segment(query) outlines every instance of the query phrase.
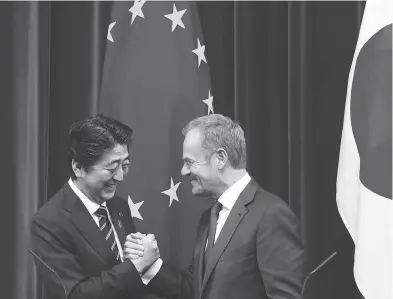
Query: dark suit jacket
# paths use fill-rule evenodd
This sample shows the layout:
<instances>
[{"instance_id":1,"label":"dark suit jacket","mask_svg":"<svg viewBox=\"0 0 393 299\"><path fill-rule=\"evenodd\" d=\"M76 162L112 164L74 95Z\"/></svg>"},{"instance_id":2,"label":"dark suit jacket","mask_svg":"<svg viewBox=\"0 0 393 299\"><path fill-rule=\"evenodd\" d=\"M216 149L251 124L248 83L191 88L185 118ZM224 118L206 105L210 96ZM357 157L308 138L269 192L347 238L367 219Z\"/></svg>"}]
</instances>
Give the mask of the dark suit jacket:
<instances>
[{"instance_id":1,"label":"dark suit jacket","mask_svg":"<svg viewBox=\"0 0 393 299\"><path fill-rule=\"evenodd\" d=\"M196 247L192 266L189 273L182 272L164 262L160 270L153 280L149 283L148 288L158 295L167 298L190 299L254 299L300 299L302 286L304 279L304 252L297 218L280 198L262 189L252 180L240 195L233 208L215 244L206 266L205 276L202 269L206 242L208 234L210 218L210 210L206 211L201 218L198 230Z\"/></svg>"},{"instance_id":2,"label":"dark suit jacket","mask_svg":"<svg viewBox=\"0 0 393 299\"><path fill-rule=\"evenodd\" d=\"M31 250L57 273L64 287L60 283L58 279L48 271L39 271L43 277L46 291L50 298L64 298L64 291L69 299L95 299L99 298L108 299L139 298L146 288L133 264L128 260L118 264L115 258L98 227L82 202L72 190L67 182L34 216L31 225ZM135 231L127 202L117 197L107 200L107 206L121 244L125 242L126 235ZM37 266L38 270L43 268Z\"/></svg>"}]
</instances>

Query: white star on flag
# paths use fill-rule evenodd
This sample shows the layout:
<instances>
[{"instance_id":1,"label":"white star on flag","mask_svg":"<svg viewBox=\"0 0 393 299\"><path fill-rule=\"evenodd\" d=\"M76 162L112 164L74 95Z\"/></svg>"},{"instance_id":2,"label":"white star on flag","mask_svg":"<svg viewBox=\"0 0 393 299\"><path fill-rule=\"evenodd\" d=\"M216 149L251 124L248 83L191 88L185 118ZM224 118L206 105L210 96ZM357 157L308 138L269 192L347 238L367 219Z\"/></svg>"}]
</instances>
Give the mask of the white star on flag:
<instances>
[{"instance_id":1,"label":"white star on flag","mask_svg":"<svg viewBox=\"0 0 393 299\"><path fill-rule=\"evenodd\" d=\"M140 213L139 210L139 209L144 202L144 201L137 203L134 204L134 203L129 195L128 198L128 204L131 212L131 216L134 218L139 218L137 219L143 220L143 218Z\"/></svg>"},{"instance_id":2,"label":"white star on flag","mask_svg":"<svg viewBox=\"0 0 393 299\"><path fill-rule=\"evenodd\" d=\"M185 28L185 27L181 19L186 11L188 9L180 10L182 11L177 11L176 6L177 5L173 4L173 12L174 13L165 15L165 17L171 20L172 22L172 33L179 24L180 27Z\"/></svg>"},{"instance_id":3,"label":"white star on flag","mask_svg":"<svg viewBox=\"0 0 393 299\"><path fill-rule=\"evenodd\" d=\"M168 189L164 191L160 192L162 193L169 196L170 197L170 201L169 206L170 207L173 201L174 200L179 201L176 193L177 189L180 184L180 182L175 185L174 185L172 177L171 178L171 185L170 189Z\"/></svg>"},{"instance_id":4,"label":"white star on flag","mask_svg":"<svg viewBox=\"0 0 393 299\"><path fill-rule=\"evenodd\" d=\"M198 56L198 68L200 65L202 59L205 63L207 63L206 58L204 53L205 49L205 45L201 46L199 39L199 37L197 40L198 44L198 48L191 51Z\"/></svg>"},{"instance_id":5,"label":"white star on flag","mask_svg":"<svg viewBox=\"0 0 393 299\"><path fill-rule=\"evenodd\" d=\"M134 3L134 4L129 10L132 14L131 24L133 23L137 15L138 16L144 19L144 15L142 9L143 6L146 1L147 0L135 0Z\"/></svg>"},{"instance_id":6,"label":"white star on flag","mask_svg":"<svg viewBox=\"0 0 393 299\"><path fill-rule=\"evenodd\" d=\"M114 23L111 23L108 27L107 39L112 42L114 42L113 38L111 34L111 31L114 26L116 23L117 22L112 22Z\"/></svg>"},{"instance_id":7,"label":"white star on flag","mask_svg":"<svg viewBox=\"0 0 393 299\"><path fill-rule=\"evenodd\" d=\"M213 105L213 96L211 96L210 92L210 88L209 91L209 97L206 99L202 101L208 106L208 113L209 115L211 110L212 114L214 114Z\"/></svg>"}]
</instances>

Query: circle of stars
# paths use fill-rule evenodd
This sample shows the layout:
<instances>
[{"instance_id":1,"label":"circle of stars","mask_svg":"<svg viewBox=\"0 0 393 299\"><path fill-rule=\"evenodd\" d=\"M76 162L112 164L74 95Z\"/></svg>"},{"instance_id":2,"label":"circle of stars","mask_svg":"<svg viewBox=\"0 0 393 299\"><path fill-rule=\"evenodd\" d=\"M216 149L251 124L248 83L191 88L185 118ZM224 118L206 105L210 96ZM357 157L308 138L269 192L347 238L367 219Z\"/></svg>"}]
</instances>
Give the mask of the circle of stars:
<instances>
[{"instance_id":1,"label":"circle of stars","mask_svg":"<svg viewBox=\"0 0 393 299\"><path fill-rule=\"evenodd\" d=\"M174 2L172 12L163 16L168 19L172 22L171 32L173 32L178 26L184 29L186 28L183 22L182 18L188 9L178 10ZM131 26L138 16L143 19L145 18L144 14L142 10L144 3L145 5L146 0L135 0L133 5L128 11L132 13L131 20ZM174 200L180 202L176 193L180 183L174 184L172 176L170 188L166 190L161 192L169 197L169 207L171 206ZM128 204L130 208L132 217L137 219L143 220L143 218L139 211L140 208L144 202L134 203L129 195L128 197ZM198 68L200 67L202 60L207 64L205 53L205 45L201 45L199 38L197 38L197 48L191 51L198 57ZM209 88L208 94L209 94L208 98L201 101L207 105L208 110L207 114L214 113L213 106L213 98ZM112 22L108 27L107 39L112 42L114 42L112 31L116 23L117 22Z\"/></svg>"}]
</instances>

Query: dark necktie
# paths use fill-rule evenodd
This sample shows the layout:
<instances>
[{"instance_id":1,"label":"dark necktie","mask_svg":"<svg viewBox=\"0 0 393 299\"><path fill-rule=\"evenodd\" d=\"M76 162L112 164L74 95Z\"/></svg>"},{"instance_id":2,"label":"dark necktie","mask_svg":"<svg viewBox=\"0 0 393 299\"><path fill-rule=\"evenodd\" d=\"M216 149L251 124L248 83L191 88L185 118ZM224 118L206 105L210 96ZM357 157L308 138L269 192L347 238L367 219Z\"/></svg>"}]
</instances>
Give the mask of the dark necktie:
<instances>
[{"instance_id":1,"label":"dark necktie","mask_svg":"<svg viewBox=\"0 0 393 299\"><path fill-rule=\"evenodd\" d=\"M115 237L114 231L109 218L108 215L107 210L104 206L100 206L96 212L94 214L98 216L99 218L99 227L104 236L105 240L109 245L112 251L115 255L116 256L116 260L119 260L120 256L116 242Z\"/></svg>"},{"instance_id":2,"label":"dark necktie","mask_svg":"<svg viewBox=\"0 0 393 299\"><path fill-rule=\"evenodd\" d=\"M221 202L220 204L217 200L216 202L211 209L210 222L209 231L208 242L205 254L205 265L204 269L206 269L207 262L212 250L214 246L214 243L216 230L218 218L219 213L222 207Z\"/></svg>"}]
</instances>

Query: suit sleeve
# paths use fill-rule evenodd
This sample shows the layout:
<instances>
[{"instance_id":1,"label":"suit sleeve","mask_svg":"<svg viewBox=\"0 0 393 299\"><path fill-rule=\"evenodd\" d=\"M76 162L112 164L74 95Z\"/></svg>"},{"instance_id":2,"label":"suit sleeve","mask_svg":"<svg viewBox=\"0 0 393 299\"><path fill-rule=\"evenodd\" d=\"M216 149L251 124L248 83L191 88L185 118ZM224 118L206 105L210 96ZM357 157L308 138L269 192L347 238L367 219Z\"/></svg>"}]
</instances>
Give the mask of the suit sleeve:
<instances>
[{"instance_id":1,"label":"suit sleeve","mask_svg":"<svg viewBox=\"0 0 393 299\"><path fill-rule=\"evenodd\" d=\"M112 298L121 297L128 293L130 298L139 298L140 294L144 293L145 287L141 280L140 276L132 263L128 260L121 263L106 271L101 272L100 274L94 277L87 277L83 272L77 261L77 257L72 250L72 241L67 239L67 235L62 228L53 221L46 219L41 218L32 220L31 227L31 247L33 252L55 272L46 271L42 273L45 284L53 294L55 298L80 299Z\"/></svg>"},{"instance_id":2,"label":"suit sleeve","mask_svg":"<svg viewBox=\"0 0 393 299\"><path fill-rule=\"evenodd\" d=\"M153 279L150 282L147 287L149 291L160 297L163 297L167 299L194 299L194 286L196 282L193 274L195 270L193 266L194 264L194 260L192 260L191 263L186 271L181 271L181 270L166 262L163 263L160 269ZM197 236L200 234L201 224L204 223L210 219L210 210L208 210L204 213L203 213L200 219L198 229Z\"/></svg>"},{"instance_id":3,"label":"suit sleeve","mask_svg":"<svg viewBox=\"0 0 393 299\"><path fill-rule=\"evenodd\" d=\"M188 271L182 271L166 262L163 262L161 268L153 279L152 279L148 285L148 290L156 295L169 299L193 299L193 279L192 281L193 271L192 266L188 266Z\"/></svg>"},{"instance_id":4,"label":"suit sleeve","mask_svg":"<svg viewBox=\"0 0 393 299\"><path fill-rule=\"evenodd\" d=\"M167 299L194 299L194 286L196 282L193 274L195 270L193 266L195 261L193 259L187 271L182 271L169 263L163 262L161 268L156 275L150 282L148 285L148 290L158 296L163 297ZM200 235L201 224L209 221L210 217L210 209L203 213L200 219L198 229L197 236Z\"/></svg>"},{"instance_id":5,"label":"suit sleeve","mask_svg":"<svg viewBox=\"0 0 393 299\"><path fill-rule=\"evenodd\" d=\"M296 217L286 204L280 201L272 204L264 214L259 224L257 239L257 253L258 265L265 287L267 295L272 299L301 299L301 294L304 277L304 250L302 241L300 235L300 229L298 221Z\"/></svg>"}]
</instances>

